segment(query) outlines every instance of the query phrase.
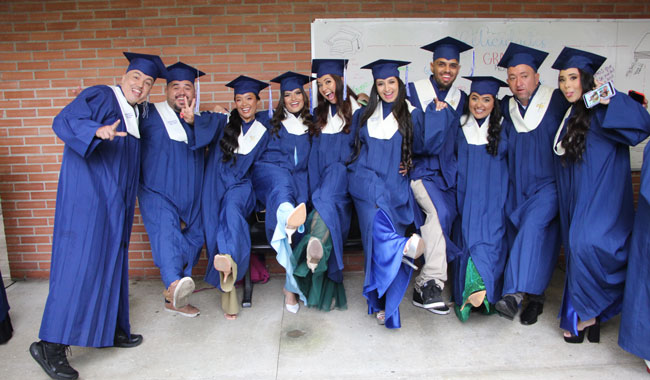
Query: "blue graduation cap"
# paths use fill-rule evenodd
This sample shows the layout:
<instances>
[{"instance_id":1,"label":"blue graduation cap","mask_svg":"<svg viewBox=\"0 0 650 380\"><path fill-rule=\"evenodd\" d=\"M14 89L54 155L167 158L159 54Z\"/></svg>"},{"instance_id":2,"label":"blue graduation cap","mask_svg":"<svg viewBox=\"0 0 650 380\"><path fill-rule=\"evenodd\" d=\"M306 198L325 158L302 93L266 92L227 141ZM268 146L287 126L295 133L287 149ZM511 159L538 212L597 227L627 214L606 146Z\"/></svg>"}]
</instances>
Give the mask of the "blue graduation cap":
<instances>
[{"instance_id":1,"label":"blue graduation cap","mask_svg":"<svg viewBox=\"0 0 650 380\"><path fill-rule=\"evenodd\" d=\"M450 60L455 59L459 61L460 53L471 49L473 47L461 41L448 36L439 40L429 44L420 48L428 51L433 52L433 59L443 58Z\"/></svg>"},{"instance_id":2,"label":"blue graduation cap","mask_svg":"<svg viewBox=\"0 0 650 380\"><path fill-rule=\"evenodd\" d=\"M186 80L194 83L195 79L201 76L205 75L205 73L193 67L182 62L179 62L167 67L167 74L165 77L167 82L176 81L181 81Z\"/></svg>"},{"instance_id":3,"label":"blue graduation cap","mask_svg":"<svg viewBox=\"0 0 650 380\"><path fill-rule=\"evenodd\" d=\"M399 72L398 67L404 66L409 64L410 62L406 61L379 59L360 68L363 69L372 69L372 74L374 79L385 79L392 76L399 77Z\"/></svg>"},{"instance_id":4,"label":"blue graduation cap","mask_svg":"<svg viewBox=\"0 0 650 380\"><path fill-rule=\"evenodd\" d=\"M548 55L549 53L511 42L508 46L497 66L505 68L516 66L521 64L525 64L533 68L536 73L539 67Z\"/></svg>"},{"instance_id":5,"label":"blue graduation cap","mask_svg":"<svg viewBox=\"0 0 650 380\"><path fill-rule=\"evenodd\" d=\"M332 74L336 75L340 77L344 77L344 70L347 65L348 61L347 59L312 59L312 67L311 71L316 74L317 78L321 77L328 74L332 75Z\"/></svg>"},{"instance_id":6,"label":"blue graduation cap","mask_svg":"<svg viewBox=\"0 0 650 380\"><path fill-rule=\"evenodd\" d=\"M251 92L258 95L261 90L269 86L268 84L259 80L242 75L241 75L235 79L227 84L226 86L234 89L235 95L239 94L243 94Z\"/></svg>"},{"instance_id":7,"label":"blue graduation cap","mask_svg":"<svg viewBox=\"0 0 650 380\"><path fill-rule=\"evenodd\" d=\"M568 47L564 47L551 68L561 70L565 70L569 68L576 68L589 73L593 75L602 65L606 60L607 58L602 56L578 49Z\"/></svg>"},{"instance_id":8,"label":"blue graduation cap","mask_svg":"<svg viewBox=\"0 0 650 380\"><path fill-rule=\"evenodd\" d=\"M311 78L308 76L300 74L290 71L289 71L277 77L272 79L271 82L280 83L281 87L281 92L294 90L298 88L302 88L303 86L311 81Z\"/></svg>"},{"instance_id":9,"label":"blue graduation cap","mask_svg":"<svg viewBox=\"0 0 650 380\"><path fill-rule=\"evenodd\" d=\"M469 80L472 82L470 90L470 93L474 92L480 95L485 95L489 94L496 97L499 91L499 87L507 87L508 84L494 77L490 76L464 76L462 77Z\"/></svg>"},{"instance_id":10,"label":"blue graduation cap","mask_svg":"<svg viewBox=\"0 0 650 380\"><path fill-rule=\"evenodd\" d=\"M126 71L127 72L134 70L139 70L145 74L152 77L154 80L160 77L164 77L166 74L166 69L160 57L156 55L143 54L139 53L123 52L124 56L128 59L130 63Z\"/></svg>"}]
</instances>

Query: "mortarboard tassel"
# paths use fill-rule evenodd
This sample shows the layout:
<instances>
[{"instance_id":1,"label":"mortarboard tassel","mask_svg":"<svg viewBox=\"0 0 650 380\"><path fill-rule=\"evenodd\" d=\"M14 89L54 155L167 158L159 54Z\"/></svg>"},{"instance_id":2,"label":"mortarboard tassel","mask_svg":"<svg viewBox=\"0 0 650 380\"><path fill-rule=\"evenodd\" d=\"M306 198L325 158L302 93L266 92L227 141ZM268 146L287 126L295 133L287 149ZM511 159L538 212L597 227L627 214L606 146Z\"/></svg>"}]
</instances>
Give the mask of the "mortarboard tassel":
<instances>
[{"instance_id":1,"label":"mortarboard tassel","mask_svg":"<svg viewBox=\"0 0 650 380\"><path fill-rule=\"evenodd\" d=\"M149 96L147 96L147 98L142 104L142 117L144 118L148 118L149 114L148 109L149 111Z\"/></svg>"},{"instance_id":2,"label":"mortarboard tassel","mask_svg":"<svg viewBox=\"0 0 650 380\"><path fill-rule=\"evenodd\" d=\"M406 93L407 97L410 97L410 93L408 81L408 65L406 65L405 70L405 77Z\"/></svg>"},{"instance_id":3,"label":"mortarboard tassel","mask_svg":"<svg viewBox=\"0 0 650 380\"><path fill-rule=\"evenodd\" d=\"M472 50L472 66L470 76L472 76L474 75L475 61L475 52L476 51Z\"/></svg>"},{"instance_id":4,"label":"mortarboard tassel","mask_svg":"<svg viewBox=\"0 0 650 380\"><path fill-rule=\"evenodd\" d=\"M268 90L268 114L269 118L272 118L273 116L272 97L272 94L271 85L269 85Z\"/></svg>"},{"instance_id":5,"label":"mortarboard tassel","mask_svg":"<svg viewBox=\"0 0 650 380\"><path fill-rule=\"evenodd\" d=\"M313 117L313 108L314 110L313 101L313 96L312 92L313 82L310 82L309 91L309 100L310 106L309 104L310 109L310 113Z\"/></svg>"},{"instance_id":6,"label":"mortarboard tassel","mask_svg":"<svg viewBox=\"0 0 650 380\"><path fill-rule=\"evenodd\" d=\"M344 74L343 92L343 101L347 100L347 69L344 63L344 71L343 76Z\"/></svg>"},{"instance_id":7,"label":"mortarboard tassel","mask_svg":"<svg viewBox=\"0 0 650 380\"><path fill-rule=\"evenodd\" d=\"M196 85L195 86L195 101L196 99L194 113L198 114L199 113L200 101L200 87L199 74L197 69Z\"/></svg>"}]
</instances>

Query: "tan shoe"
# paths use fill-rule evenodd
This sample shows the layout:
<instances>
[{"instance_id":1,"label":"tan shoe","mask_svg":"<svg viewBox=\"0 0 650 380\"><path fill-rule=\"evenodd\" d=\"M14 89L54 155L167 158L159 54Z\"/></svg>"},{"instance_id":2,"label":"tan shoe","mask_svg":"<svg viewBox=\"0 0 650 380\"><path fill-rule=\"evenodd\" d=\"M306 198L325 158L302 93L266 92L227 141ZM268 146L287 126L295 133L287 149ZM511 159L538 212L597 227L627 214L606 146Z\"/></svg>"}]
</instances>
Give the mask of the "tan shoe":
<instances>
[{"instance_id":1,"label":"tan shoe","mask_svg":"<svg viewBox=\"0 0 650 380\"><path fill-rule=\"evenodd\" d=\"M323 247L321 242L318 238L314 237L310 237L306 250L306 265L313 273L318 266L320 261L323 256Z\"/></svg>"},{"instance_id":2,"label":"tan shoe","mask_svg":"<svg viewBox=\"0 0 650 380\"><path fill-rule=\"evenodd\" d=\"M306 207L304 203L300 203L299 205L294 208L294 209L288 217L285 227L285 232L286 232L289 244L291 244L291 237L301 225L303 225L306 219Z\"/></svg>"},{"instance_id":3,"label":"tan shoe","mask_svg":"<svg viewBox=\"0 0 650 380\"><path fill-rule=\"evenodd\" d=\"M183 307L189 303L189 299L190 295L194 292L195 286L194 281L189 277L185 277L180 279L173 282L166 291L163 291L163 294L168 302L171 302L174 308L179 309Z\"/></svg>"},{"instance_id":4,"label":"tan shoe","mask_svg":"<svg viewBox=\"0 0 650 380\"><path fill-rule=\"evenodd\" d=\"M199 315L200 314L200 310L192 305L188 304L181 308L174 308L171 302L165 302L165 311L178 314L181 315L185 317L193 318Z\"/></svg>"}]
</instances>

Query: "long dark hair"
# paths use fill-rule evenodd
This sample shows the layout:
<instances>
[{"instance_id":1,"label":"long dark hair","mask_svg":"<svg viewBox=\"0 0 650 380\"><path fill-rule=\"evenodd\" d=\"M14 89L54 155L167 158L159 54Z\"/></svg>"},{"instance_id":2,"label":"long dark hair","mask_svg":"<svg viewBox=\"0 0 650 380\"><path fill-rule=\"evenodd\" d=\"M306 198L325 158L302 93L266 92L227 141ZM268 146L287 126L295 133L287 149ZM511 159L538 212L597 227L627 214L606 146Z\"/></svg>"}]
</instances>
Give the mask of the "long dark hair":
<instances>
[{"instance_id":1,"label":"long dark hair","mask_svg":"<svg viewBox=\"0 0 650 380\"><path fill-rule=\"evenodd\" d=\"M270 122L272 126L271 135L275 135L278 136L282 121L285 119L285 112L286 108L284 102L284 92L281 91L280 99L277 105L273 116ZM313 124L312 118L309 111L309 101L308 97L303 88L300 88L300 93L302 94L304 101L304 105L300 112L299 116L302 118L302 122L310 133L312 135Z\"/></svg>"},{"instance_id":2,"label":"long dark hair","mask_svg":"<svg viewBox=\"0 0 650 380\"><path fill-rule=\"evenodd\" d=\"M352 106L349 98L344 100L343 99L343 82L340 76L334 74L330 74L333 79L334 79L336 87L335 94L338 108L337 112L345 122L345 124L342 131L347 134L350 132L350 126L352 118ZM309 131L310 135L314 135L318 136L323 128L326 126L328 118L329 106L330 103L317 90L317 106L314 111L316 121L313 126ZM347 95L352 97L356 100L358 95L347 86Z\"/></svg>"},{"instance_id":3,"label":"long dark hair","mask_svg":"<svg viewBox=\"0 0 650 380\"><path fill-rule=\"evenodd\" d=\"M397 77L398 85L398 94L391 111L398 123L398 130L402 136L401 153L400 162L406 170L413 168L412 157L413 131L412 119L406 100L406 87L399 77ZM369 101L367 106L361 116L360 125L359 129L363 127L375 111L380 100L375 82L373 84ZM360 154L361 144L360 140L357 135L355 142L355 152L351 161L356 160Z\"/></svg>"},{"instance_id":4,"label":"long dark hair","mask_svg":"<svg viewBox=\"0 0 650 380\"><path fill-rule=\"evenodd\" d=\"M561 143L565 150L565 154L562 157L563 164L570 162L577 162L582 160L582 156L586 148L586 136L589 129L592 114L592 110L587 108L581 98L573 104L574 110L574 114L567 120L566 125L567 131L566 135L562 138ZM582 70L578 69L582 90L582 95L592 90L595 86L593 75Z\"/></svg>"},{"instance_id":5,"label":"long dark hair","mask_svg":"<svg viewBox=\"0 0 650 380\"><path fill-rule=\"evenodd\" d=\"M496 156L498 152L498 145L501 138L500 134L502 129L501 122L502 115L501 110L500 101L495 95L491 95L494 101L494 107L490 113L489 117L488 134L487 138L488 142L486 146L487 153L492 156ZM470 114L469 107L469 99L465 104L463 112L466 116Z\"/></svg>"},{"instance_id":6,"label":"long dark hair","mask_svg":"<svg viewBox=\"0 0 650 380\"><path fill-rule=\"evenodd\" d=\"M222 161L227 163L232 157L233 161L233 166L236 162L236 156L234 152L238 147L238 138L242 130L242 120L239 111L229 113L230 115L229 120L224 130L224 132L219 144L223 154ZM259 95L255 94L257 101L261 100L260 99Z\"/></svg>"}]
</instances>

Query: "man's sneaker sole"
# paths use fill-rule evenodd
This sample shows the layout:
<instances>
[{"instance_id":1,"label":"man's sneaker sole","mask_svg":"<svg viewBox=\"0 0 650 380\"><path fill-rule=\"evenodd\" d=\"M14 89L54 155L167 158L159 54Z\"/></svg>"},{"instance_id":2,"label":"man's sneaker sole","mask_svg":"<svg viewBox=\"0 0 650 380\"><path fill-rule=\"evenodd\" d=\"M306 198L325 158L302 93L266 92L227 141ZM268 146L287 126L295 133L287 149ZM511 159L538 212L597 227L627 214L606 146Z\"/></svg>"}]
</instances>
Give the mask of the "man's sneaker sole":
<instances>
[{"instance_id":1,"label":"man's sneaker sole","mask_svg":"<svg viewBox=\"0 0 650 380\"><path fill-rule=\"evenodd\" d=\"M442 315L446 315L450 313L450 308L445 305L444 307L445 307L444 309L438 308L428 308L425 310L427 310L435 314Z\"/></svg>"},{"instance_id":2,"label":"man's sneaker sole","mask_svg":"<svg viewBox=\"0 0 650 380\"><path fill-rule=\"evenodd\" d=\"M439 301L440 302L435 302L428 304L424 304L413 300L412 303L414 306L426 309L428 310L434 308L441 308L446 307L446 303ZM449 309L448 311L443 314L449 313Z\"/></svg>"}]
</instances>

